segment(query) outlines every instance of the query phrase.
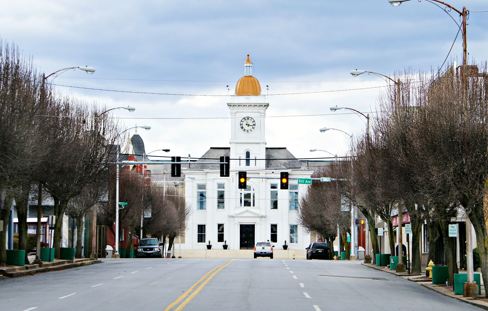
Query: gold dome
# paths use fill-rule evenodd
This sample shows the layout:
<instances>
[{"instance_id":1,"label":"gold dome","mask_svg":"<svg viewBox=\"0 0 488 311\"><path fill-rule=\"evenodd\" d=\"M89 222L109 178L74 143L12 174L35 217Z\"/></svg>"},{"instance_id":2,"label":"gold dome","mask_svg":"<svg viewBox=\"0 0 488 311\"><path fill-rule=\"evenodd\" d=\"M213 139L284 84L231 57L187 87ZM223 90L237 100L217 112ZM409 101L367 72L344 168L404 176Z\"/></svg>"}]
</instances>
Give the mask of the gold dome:
<instances>
[{"instance_id":1,"label":"gold dome","mask_svg":"<svg viewBox=\"0 0 488 311\"><path fill-rule=\"evenodd\" d=\"M252 64L249 53L247 55L245 65L245 75L239 79L236 85L235 92L235 96L261 96L261 87L259 82L252 74Z\"/></svg>"},{"instance_id":2,"label":"gold dome","mask_svg":"<svg viewBox=\"0 0 488 311\"><path fill-rule=\"evenodd\" d=\"M236 85L235 91L235 95L240 96L257 96L261 95L261 89L259 81L254 77L251 75L246 75L239 79Z\"/></svg>"}]
</instances>

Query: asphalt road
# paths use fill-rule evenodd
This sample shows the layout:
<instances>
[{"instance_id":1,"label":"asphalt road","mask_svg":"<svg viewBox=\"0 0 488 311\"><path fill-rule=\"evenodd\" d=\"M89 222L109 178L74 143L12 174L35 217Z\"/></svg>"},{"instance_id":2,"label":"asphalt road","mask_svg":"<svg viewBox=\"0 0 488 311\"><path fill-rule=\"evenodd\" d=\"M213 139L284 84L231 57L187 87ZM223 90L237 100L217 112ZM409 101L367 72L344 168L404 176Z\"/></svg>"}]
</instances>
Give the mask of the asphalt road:
<instances>
[{"instance_id":1,"label":"asphalt road","mask_svg":"<svg viewBox=\"0 0 488 311\"><path fill-rule=\"evenodd\" d=\"M101 264L13 279L0 279L0 310L118 310L288 310L435 310L480 310L469 305L433 292L418 285L395 276L365 267L355 262L286 260L260 259L213 260L173 259L131 259L109 260Z\"/></svg>"}]
</instances>

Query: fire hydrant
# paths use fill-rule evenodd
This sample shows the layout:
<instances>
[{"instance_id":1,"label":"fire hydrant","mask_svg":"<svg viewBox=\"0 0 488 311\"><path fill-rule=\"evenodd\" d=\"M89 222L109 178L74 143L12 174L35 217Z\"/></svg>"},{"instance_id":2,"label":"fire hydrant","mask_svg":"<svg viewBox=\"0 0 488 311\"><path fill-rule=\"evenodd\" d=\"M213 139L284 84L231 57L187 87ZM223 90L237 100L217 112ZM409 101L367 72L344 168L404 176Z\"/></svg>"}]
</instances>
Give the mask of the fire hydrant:
<instances>
[{"instance_id":1,"label":"fire hydrant","mask_svg":"<svg viewBox=\"0 0 488 311\"><path fill-rule=\"evenodd\" d=\"M434 266L434 262L431 260L430 260L426 268L426 276L431 279L432 279L432 267Z\"/></svg>"}]
</instances>

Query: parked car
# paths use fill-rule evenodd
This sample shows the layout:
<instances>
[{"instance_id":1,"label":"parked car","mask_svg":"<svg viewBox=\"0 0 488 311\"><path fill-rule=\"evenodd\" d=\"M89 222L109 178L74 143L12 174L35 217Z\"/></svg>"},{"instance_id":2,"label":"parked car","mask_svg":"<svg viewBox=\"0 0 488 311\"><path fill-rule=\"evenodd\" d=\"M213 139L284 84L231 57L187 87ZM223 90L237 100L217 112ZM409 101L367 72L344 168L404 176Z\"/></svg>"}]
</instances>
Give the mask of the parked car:
<instances>
[{"instance_id":1,"label":"parked car","mask_svg":"<svg viewBox=\"0 0 488 311\"><path fill-rule=\"evenodd\" d=\"M139 257L161 257L162 255L161 250L158 239L156 238L144 238L139 241L139 247L138 245L136 256Z\"/></svg>"},{"instance_id":2,"label":"parked car","mask_svg":"<svg viewBox=\"0 0 488 311\"><path fill-rule=\"evenodd\" d=\"M254 248L254 258L261 257L270 257L270 259L273 259L273 247L270 242L257 242Z\"/></svg>"},{"instance_id":3,"label":"parked car","mask_svg":"<svg viewBox=\"0 0 488 311\"><path fill-rule=\"evenodd\" d=\"M307 254L306 252L306 257L308 260L315 259L331 259L331 251L327 243L325 242L313 242L306 248Z\"/></svg>"}]
</instances>

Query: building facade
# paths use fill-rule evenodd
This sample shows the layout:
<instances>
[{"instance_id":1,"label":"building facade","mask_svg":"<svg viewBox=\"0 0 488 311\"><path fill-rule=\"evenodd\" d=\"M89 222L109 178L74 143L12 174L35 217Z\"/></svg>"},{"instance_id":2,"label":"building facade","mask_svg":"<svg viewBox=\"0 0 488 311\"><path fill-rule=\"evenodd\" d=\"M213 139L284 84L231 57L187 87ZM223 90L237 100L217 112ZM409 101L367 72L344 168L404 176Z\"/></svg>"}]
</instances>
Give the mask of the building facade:
<instances>
[{"instance_id":1,"label":"building facade","mask_svg":"<svg viewBox=\"0 0 488 311\"><path fill-rule=\"evenodd\" d=\"M186 203L189 209L185 234L185 242L181 245L183 249L203 250L209 242L214 248L221 249L225 243L229 249L252 249L257 241L270 241L280 250L285 243L291 249L303 249L310 244L310 234L299 222L299 202L309 186L297 184L297 178L310 178L313 171L307 168L285 148L267 148L266 133L266 111L269 105L266 97L261 95L261 88L259 82L252 74L252 64L248 54L245 64L245 75L237 82L234 96L230 96L227 105L231 117L230 142L229 147L212 147L199 159L188 168L183 169L185 176L185 193ZM230 177L220 177L219 162L221 156L230 156ZM247 189L238 189L238 171L247 171ZM280 190L280 172L289 172L289 190Z\"/></svg>"}]
</instances>

